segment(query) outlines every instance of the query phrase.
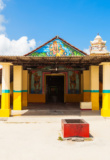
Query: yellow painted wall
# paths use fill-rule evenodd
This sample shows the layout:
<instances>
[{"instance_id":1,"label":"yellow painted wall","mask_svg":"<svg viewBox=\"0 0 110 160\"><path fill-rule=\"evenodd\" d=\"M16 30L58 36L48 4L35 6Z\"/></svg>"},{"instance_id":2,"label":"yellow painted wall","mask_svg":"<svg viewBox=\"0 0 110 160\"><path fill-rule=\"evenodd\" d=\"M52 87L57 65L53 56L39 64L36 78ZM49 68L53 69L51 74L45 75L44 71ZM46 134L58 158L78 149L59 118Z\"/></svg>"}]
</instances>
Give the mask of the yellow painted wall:
<instances>
[{"instance_id":1,"label":"yellow painted wall","mask_svg":"<svg viewBox=\"0 0 110 160\"><path fill-rule=\"evenodd\" d=\"M82 94L67 94L63 95L65 96L65 102L69 103L70 102L79 102L83 101L83 94L86 94L86 92ZM28 94L28 102L43 103L47 102L46 101L45 98L45 94ZM11 82L10 87L10 94L11 92L10 97L10 101L11 105L13 102L13 82ZM1 89L0 90L0 103L1 101ZM86 95L85 97L87 98L86 100L86 102L88 98L89 99ZM0 88L1 88L1 84L0 83Z\"/></svg>"},{"instance_id":2,"label":"yellow painted wall","mask_svg":"<svg viewBox=\"0 0 110 160\"><path fill-rule=\"evenodd\" d=\"M22 73L23 73L22 78L23 82L22 80L22 88L23 90L27 90L28 88L28 79L27 81L28 77L28 71L27 70L23 70Z\"/></svg>"},{"instance_id":3,"label":"yellow painted wall","mask_svg":"<svg viewBox=\"0 0 110 160\"><path fill-rule=\"evenodd\" d=\"M91 93L89 92L83 92L83 101L86 102L90 102Z\"/></svg>"},{"instance_id":4,"label":"yellow painted wall","mask_svg":"<svg viewBox=\"0 0 110 160\"><path fill-rule=\"evenodd\" d=\"M45 98L45 94L28 94L28 102L32 102L41 103L45 103L46 102Z\"/></svg>"},{"instance_id":5,"label":"yellow painted wall","mask_svg":"<svg viewBox=\"0 0 110 160\"><path fill-rule=\"evenodd\" d=\"M22 95L22 103L23 107L27 107L28 105L28 93L27 92L23 92Z\"/></svg>"},{"instance_id":6,"label":"yellow painted wall","mask_svg":"<svg viewBox=\"0 0 110 160\"><path fill-rule=\"evenodd\" d=\"M66 99L65 97L66 101L64 101L68 103L71 102L81 102L83 99L83 94L65 94Z\"/></svg>"},{"instance_id":7,"label":"yellow painted wall","mask_svg":"<svg viewBox=\"0 0 110 160\"><path fill-rule=\"evenodd\" d=\"M90 97L90 92L88 96L87 94L88 93L84 92L81 94L66 94L64 95L65 99L64 97L65 101L65 103L79 102L83 101L83 93L84 94L86 94L84 97L85 99L86 97L85 101L89 101ZM29 94L28 92L28 102L42 103L46 103L46 98L45 94ZM11 82L10 85L10 99L11 97L10 101L12 105L13 102L13 82ZM0 83L0 98L1 96L1 89L2 87ZM28 91L29 89L29 82L28 84ZM29 73L28 75L28 80L29 78ZM1 102L1 97L0 100ZM101 83L100 85L102 85Z\"/></svg>"},{"instance_id":8,"label":"yellow painted wall","mask_svg":"<svg viewBox=\"0 0 110 160\"><path fill-rule=\"evenodd\" d=\"M46 102L45 98L45 94L28 94L28 102L32 102L41 103L45 103ZM83 99L83 94L67 94L63 95L65 96L65 102L67 103L72 102L70 103L75 102L81 102Z\"/></svg>"},{"instance_id":9,"label":"yellow painted wall","mask_svg":"<svg viewBox=\"0 0 110 160\"><path fill-rule=\"evenodd\" d=\"M90 78L89 73L90 75L89 70L84 70L83 73L83 90L90 90Z\"/></svg>"},{"instance_id":10,"label":"yellow painted wall","mask_svg":"<svg viewBox=\"0 0 110 160\"><path fill-rule=\"evenodd\" d=\"M90 102L90 95L91 97L90 90L90 74L89 70L84 70L83 73L83 101L86 102Z\"/></svg>"}]
</instances>

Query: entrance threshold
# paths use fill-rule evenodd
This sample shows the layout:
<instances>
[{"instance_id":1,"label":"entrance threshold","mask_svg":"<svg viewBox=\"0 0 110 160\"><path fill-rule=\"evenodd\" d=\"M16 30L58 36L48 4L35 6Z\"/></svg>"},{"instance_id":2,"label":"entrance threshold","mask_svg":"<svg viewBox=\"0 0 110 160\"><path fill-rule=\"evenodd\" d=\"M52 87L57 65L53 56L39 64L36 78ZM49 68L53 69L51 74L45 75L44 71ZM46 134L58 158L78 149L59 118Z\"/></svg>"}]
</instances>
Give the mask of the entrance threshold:
<instances>
[{"instance_id":1,"label":"entrance threshold","mask_svg":"<svg viewBox=\"0 0 110 160\"><path fill-rule=\"evenodd\" d=\"M27 109L32 110L32 109L37 110L80 110L80 103L79 102L77 103L78 102L72 103L60 103L62 102L56 103L51 102L49 103L44 103L46 104L40 103L42 104L34 103L29 103ZM24 108L25 110L25 107Z\"/></svg>"}]
</instances>

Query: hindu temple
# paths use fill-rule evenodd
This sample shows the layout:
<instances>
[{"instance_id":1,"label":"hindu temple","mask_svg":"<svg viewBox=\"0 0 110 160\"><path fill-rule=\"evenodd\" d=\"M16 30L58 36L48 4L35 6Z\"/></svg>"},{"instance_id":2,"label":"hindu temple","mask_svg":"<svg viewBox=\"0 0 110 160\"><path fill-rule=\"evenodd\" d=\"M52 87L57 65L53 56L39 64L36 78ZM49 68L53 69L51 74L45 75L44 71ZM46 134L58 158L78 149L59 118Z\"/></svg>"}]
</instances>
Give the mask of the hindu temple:
<instances>
[{"instance_id":1,"label":"hindu temple","mask_svg":"<svg viewBox=\"0 0 110 160\"><path fill-rule=\"evenodd\" d=\"M0 117L7 117L11 116L11 110L22 110L24 106L25 108L28 107L29 103L37 104L56 103L61 103L63 104L68 103L72 103L74 108L74 103L76 102L83 105L82 109L91 109L91 113L94 110L101 110L101 116L106 117L110 117L110 57L109 52L106 47L106 41L103 41L100 35L98 34L93 41L90 41L90 53L89 55L83 51L77 48L58 36L53 38L29 53L28 53L23 56L0 56L0 65L2 65L2 68L0 72L1 79L0 83L1 102Z\"/></svg>"}]
</instances>

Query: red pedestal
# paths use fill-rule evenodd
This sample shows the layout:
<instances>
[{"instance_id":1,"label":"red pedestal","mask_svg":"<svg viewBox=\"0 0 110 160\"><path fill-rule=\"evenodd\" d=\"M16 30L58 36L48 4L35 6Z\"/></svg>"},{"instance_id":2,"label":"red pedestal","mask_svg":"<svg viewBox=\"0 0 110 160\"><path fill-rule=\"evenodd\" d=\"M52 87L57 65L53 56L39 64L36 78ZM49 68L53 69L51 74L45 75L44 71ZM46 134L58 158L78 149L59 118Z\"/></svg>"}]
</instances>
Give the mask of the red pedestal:
<instances>
[{"instance_id":1,"label":"red pedestal","mask_svg":"<svg viewBox=\"0 0 110 160\"><path fill-rule=\"evenodd\" d=\"M85 121L82 119L62 119L61 122L62 133L64 138L71 137L89 137L89 124Z\"/></svg>"}]
</instances>

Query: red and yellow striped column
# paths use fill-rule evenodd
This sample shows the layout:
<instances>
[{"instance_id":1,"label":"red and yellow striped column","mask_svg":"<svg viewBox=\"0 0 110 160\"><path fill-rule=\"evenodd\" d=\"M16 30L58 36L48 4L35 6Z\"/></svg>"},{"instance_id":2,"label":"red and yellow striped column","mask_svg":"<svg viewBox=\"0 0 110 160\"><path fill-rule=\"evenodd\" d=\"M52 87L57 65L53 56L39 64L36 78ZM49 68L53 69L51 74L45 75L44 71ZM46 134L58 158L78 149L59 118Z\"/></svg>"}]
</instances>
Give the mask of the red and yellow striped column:
<instances>
[{"instance_id":1,"label":"red and yellow striped column","mask_svg":"<svg viewBox=\"0 0 110 160\"><path fill-rule=\"evenodd\" d=\"M106 117L110 117L110 62L104 62L100 64L103 65L103 90L102 103L101 116Z\"/></svg>"},{"instance_id":2,"label":"red and yellow striped column","mask_svg":"<svg viewBox=\"0 0 110 160\"><path fill-rule=\"evenodd\" d=\"M90 79L89 70L84 70L83 73L83 101L86 102L90 102Z\"/></svg>"},{"instance_id":3,"label":"red and yellow striped column","mask_svg":"<svg viewBox=\"0 0 110 160\"><path fill-rule=\"evenodd\" d=\"M23 106L26 107L27 107L28 103L28 71L27 70L23 70L23 83L22 90L23 88L22 93L23 91L22 95L23 101Z\"/></svg>"},{"instance_id":4,"label":"red and yellow striped column","mask_svg":"<svg viewBox=\"0 0 110 160\"><path fill-rule=\"evenodd\" d=\"M99 110L99 66L90 66L89 71L90 69L90 99L92 103L92 110Z\"/></svg>"},{"instance_id":5,"label":"red and yellow striped column","mask_svg":"<svg viewBox=\"0 0 110 160\"><path fill-rule=\"evenodd\" d=\"M21 65L15 65L13 68L13 110L22 110L22 74L23 76L22 70L23 70Z\"/></svg>"},{"instance_id":6,"label":"red and yellow striped column","mask_svg":"<svg viewBox=\"0 0 110 160\"><path fill-rule=\"evenodd\" d=\"M10 63L1 63L2 67L3 65L2 72L2 93L1 102L0 117L9 117L11 115L10 102L10 65L13 65Z\"/></svg>"}]
</instances>

